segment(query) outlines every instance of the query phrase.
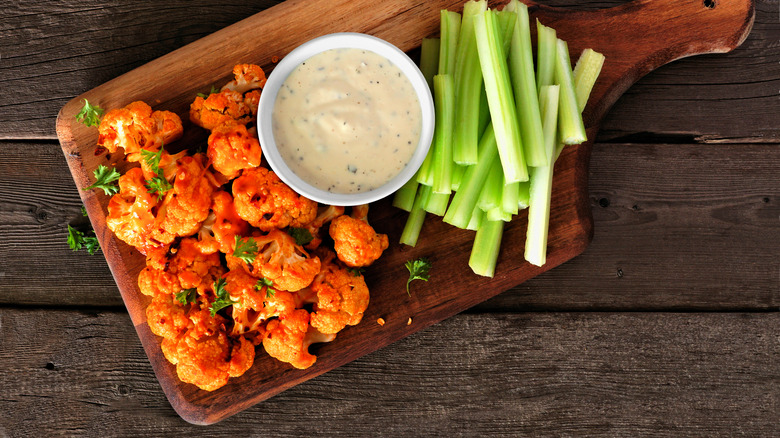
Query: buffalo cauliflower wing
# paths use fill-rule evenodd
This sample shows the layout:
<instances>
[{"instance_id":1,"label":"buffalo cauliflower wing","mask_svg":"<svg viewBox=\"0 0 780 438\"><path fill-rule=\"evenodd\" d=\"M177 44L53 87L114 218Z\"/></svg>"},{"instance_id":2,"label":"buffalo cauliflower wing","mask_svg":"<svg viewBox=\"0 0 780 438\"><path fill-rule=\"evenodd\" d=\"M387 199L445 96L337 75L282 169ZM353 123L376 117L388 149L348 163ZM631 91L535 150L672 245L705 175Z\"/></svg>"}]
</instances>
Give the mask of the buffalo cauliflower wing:
<instances>
[{"instance_id":1,"label":"buffalo cauliflower wing","mask_svg":"<svg viewBox=\"0 0 780 438\"><path fill-rule=\"evenodd\" d=\"M252 64L238 64L233 67L234 80L228 83L221 88L221 91L230 90L243 94L249 91L264 87L266 82L266 77L264 72L260 66Z\"/></svg>"},{"instance_id":2,"label":"buffalo cauliflower wing","mask_svg":"<svg viewBox=\"0 0 780 438\"><path fill-rule=\"evenodd\" d=\"M198 96L193 102L190 107L189 117L193 123L206 129L211 130L227 122L234 121L241 124L246 124L252 120L252 112L250 106L245 102L244 97L241 93L228 89L220 92L211 94L205 98Z\"/></svg>"},{"instance_id":3,"label":"buffalo cauliflower wing","mask_svg":"<svg viewBox=\"0 0 780 438\"><path fill-rule=\"evenodd\" d=\"M275 289L294 292L308 286L320 270L321 265L319 257L309 255L290 235L283 231L274 229L264 236L253 237L258 249L257 255L251 265L246 267L253 276L265 278L273 283Z\"/></svg>"},{"instance_id":4,"label":"buffalo cauliflower wing","mask_svg":"<svg viewBox=\"0 0 780 438\"><path fill-rule=\"evenodd\" d=\"M294 368L304 369L313 365L317 358L307 350L312 343L329 342L335 339L335 335L324 335L309 326L309 313L303 309L297 309L268 322L266 335L262 342L264 348L269 355L283 362L290 363Z\"/></svg>"},{"instance_id":5,"label":"buffalo cauliflower wing","mask_svg":"<svg viewBox=\"0 0 780 438\"><path fill-rule=\"evenodd\" d=\"M310 325L325 334L335 334L346 326L359 324L369 303L369 291L364 279L360 273L343 268L332 262L333 256L324 256L321 272L315 278L308 288L316 297L310 319Z\"/></svg>"},{"instance_id":6,"label":"buffalo cauliflower wing","mask_svg":"<svg viewBox=\"0 0 780 438\"><path fill-rule=\"evenodd\" d=\"M388 237L383 234L379 234L367 223L367 205L353 208L352 216L343 215L336 218L331 222L329 233L334 241L334 248L339 259L350 267L363 267L371 264L380 257L383 251L389 247Z\"/></svg>"},{"instance_id":7,"label":"buffalo cauliflower wing","mask_svg":"<svg viewBox=\"0 0 780 438\"><path fill-rule=\"evenodd\" d=\"M254 226L264 231L268 231L275 228L296 227L302 227L315 219L317 212L317 203L295 193L292 189L282 182L274 172L264 168L246 169L240 177L233 181L233 193L236 210L239 216Z\"/></svg>"},{"instance_id":8,"label":"buffalo cauliflower wing","mask_svg":"<svg viewBox=\"0 0 780 438\"><path fill-rule=\"evenodd\" d=\"M151 248L163 246L159 241L150 240L150 235L155 223L155 217L154 210L158 207L157 197L149 194L145 185L145 181L141 168L132 168L119 178L120 191L111 198L107 207L108 213L106 220L108 228L121 240L138 249L141 253L146 254Z\"/></svg>"},{"instance_id":9,"label":"buffalo cauliflower wing","mask_svg":"<svg viewBox=\"0 0 780 438\"><path fill-rule=\"evenodd\" d=\"M238 302L232 306L231 316L234 321L234 325L230 336L245 335L260 341L265 333L263 324L269 319L289 312L295 309L295 301L291 293L274 289L250 275L242 269L235 269L225 275L226 283L225 288L228 292L232 300Z\"/></svg>"},{"instance_id":10,"label":"buffalo cauliflower wing","mask_svg":"<svg viewBox=\"0 0 780 438\"><path fill-rule=\"evenodd\" d=\"M245 125L230 121L214 128L208 139L208 157L214 169L223 174L227 179L232 179L238 176L241 170L255 168L261 164L262 154L260 145L256 137L249 134Z\"/></svg>"},{"instance_id":11,"label":"buffalo cauliflower wing","mask_svg":"<svg viewBox=\"0 0 780 438\"><path fill-rule=\"evenodd\" d=\"M130 162L140 161L140 150L158 151L163 144L169 144L182 136L183 132L182 122L178 115L169 111L153 111L149 105L141 101L135 101L122 108L112 110L106 113L101 120L98 130L99 134L98 145L106 148L109 152L114 153L119 147L123 148Z\"/></svg>"}]
</instances>

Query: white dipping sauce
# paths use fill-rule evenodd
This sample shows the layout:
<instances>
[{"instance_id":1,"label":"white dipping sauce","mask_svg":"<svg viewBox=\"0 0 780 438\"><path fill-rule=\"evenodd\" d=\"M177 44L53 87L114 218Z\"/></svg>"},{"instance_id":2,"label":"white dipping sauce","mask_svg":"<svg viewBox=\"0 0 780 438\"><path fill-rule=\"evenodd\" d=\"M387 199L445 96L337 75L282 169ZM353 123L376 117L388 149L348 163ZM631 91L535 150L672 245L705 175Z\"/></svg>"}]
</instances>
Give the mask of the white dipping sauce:
<instances>
[{"instance_id":1,"label":"white dipping sauce","mask_svg":"<svg viewBox=\"0 0 780 438\"><path fill-rule=\"evenodd\" d=\"M304 61L286 79L279 91L274 105L272 121L273 133L279 152L290 169L309 184L326 191L345 194L369 191L386 183L402 171L413 155L421 134L421 107L411 83L401 70L384 57L368 50L348 48L327 50Z\"/></svg>"}]
</instances>

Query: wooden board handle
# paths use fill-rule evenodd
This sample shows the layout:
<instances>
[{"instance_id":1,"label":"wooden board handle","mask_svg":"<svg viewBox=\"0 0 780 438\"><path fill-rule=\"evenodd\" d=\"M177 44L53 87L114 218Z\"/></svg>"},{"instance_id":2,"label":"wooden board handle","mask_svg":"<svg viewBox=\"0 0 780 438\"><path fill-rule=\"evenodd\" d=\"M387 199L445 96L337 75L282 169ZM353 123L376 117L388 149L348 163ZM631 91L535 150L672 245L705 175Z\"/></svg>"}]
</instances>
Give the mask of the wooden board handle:
<instances>
[{"instance_id":1,"label":"wooden board handle","mask_svg":"<svg viewBox=\"0 0 780 438\"><path fill-rule=\"evenodd\" d=\"M614 103L630 86L647 73L671 61L688 56L707 53L721 53L731 51L743 42L752 28L755 12L752 0L638 0L621 6L609 9L579 12L536 5L531 8L532 14L544 24L556 28L559 37L569 42L571 55L575 61L583 49L591 48L607 56L604 68L594 89L584 115L586 126L597 126Z\"/></svg>"}]
</instances>

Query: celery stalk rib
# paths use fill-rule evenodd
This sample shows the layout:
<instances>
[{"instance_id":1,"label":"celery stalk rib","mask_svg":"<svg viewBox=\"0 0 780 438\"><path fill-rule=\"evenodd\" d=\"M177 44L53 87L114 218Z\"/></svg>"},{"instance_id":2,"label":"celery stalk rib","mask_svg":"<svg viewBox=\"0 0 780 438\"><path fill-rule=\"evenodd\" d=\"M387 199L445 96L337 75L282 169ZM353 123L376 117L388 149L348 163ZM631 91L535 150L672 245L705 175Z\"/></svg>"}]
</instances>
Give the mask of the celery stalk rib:
<instances>
[{"instance_id":1,"label":"celery stalk rib","mask_svg":"<svg viewBox=\"0 0 780 438\"><path fill-rule=\"evenodd\" d=\"M536 73L537 89L537 93L540 93L541 87L547 85L552 85L554 81L555 55L557 50L556 46L557 42L557 32L552 28L542 25L537 18L537 68Z\"/></svg>"},{"instance_id":2,"label":"celery stalk rib","mask_svg":"<svg viewBox=\"0 0 780 438\"><path fill-rule=\"evenodd\" d=\"M430 187L426 186L421 186L417 192L413 206L411 209L400 238L400 243L412 246L416 245L427 212L422 208L422 202L426 192L430 194Z\"/></svg>"},{"instance_id":3,"label":"celery stalk rib","mask_svg":"<svg viewBox=\"0 0 780 438\"><path fill-rule=\"evenodd\" d=\"M452 158L452 136L454 117L454 106L455 96L453 76L448 74L434 76L436 122L434 136L435 152L433 156L432 166L434 175L433 184L433 192L439 194L451 194L452 176L454 163Z\"/></svg>"},{"instance_id":4,"label":"celery stalk rib","mask_svg":"<svg viewBox=\"0 0 780 438\"><path fill-rule=\"evenodd\" d=\"M585 142L587 138L582 117L577 100L568 49L566 42L558 38L557 43L555 70L555 80L560 85L559 97L560 101L558 114L559 118L558 125L561 141L565 144L579 144Z\"/></svg>"},{"instance_id":5,"label":"celery stalk rib","mask_svg":"<svg viewBox=\"0 0 780 438\"><path fill-rule=\"evenodd\" d=\"M484 220L480 228L477 230L469 261L469 265L474 273L481 276L493 277L494 275L502 237L504 225L504 221L494 221Z\"/></svg>"},{"instance_id":6,"label":"celery stalk rib","mask_svg":"<svg viewBox=\"0 0 780 438\"><path fill-rule=\"evenodd\" d=\"M528 180L528 174L525 161L522 152L522 147L511 85L509 81L509 75L502 44L499 40L497 19L493 11L489 10L474 16L474 24L479 58L484 80L489 109L496 136L497 145L505 177L507 183Z\"/></svg>"}]
</instances>

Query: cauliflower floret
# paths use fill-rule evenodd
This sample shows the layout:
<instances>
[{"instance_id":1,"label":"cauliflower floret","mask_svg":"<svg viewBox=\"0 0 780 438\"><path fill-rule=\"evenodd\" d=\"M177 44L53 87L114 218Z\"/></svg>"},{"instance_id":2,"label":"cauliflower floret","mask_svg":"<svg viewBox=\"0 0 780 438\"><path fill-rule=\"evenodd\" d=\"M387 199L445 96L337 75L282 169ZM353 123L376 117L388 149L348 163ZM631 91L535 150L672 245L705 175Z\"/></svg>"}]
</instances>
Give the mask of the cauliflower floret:
<instances>
[{"instance_id":1,"label":"cauliflower floret","mask_svg":"<svg viewBox=\"0 0 780 438\"><path fill-rule=\"evenodd\" d=\"M250 90L252 90L264 87L266 81L266 77L264 72L260 66L252 64L239 64L234 66L233 71L235 79L222 87L220 91L230 90L238 92L243 94Z\"/></svg>"},{"instance_id":2,"label":"cauliflower floret","mask_svg":"<svg viewBox=\"0 0 780 438\"><path fill-rule=\"evenodd\" d=\"M158 211L155 227L152 231L152 237L163 243L171 243L176 236L188 236L196 233L208 216L211 203L211 196L214 190L214 186L211 179L206 176L207 172L202 163L202 154L194 156L186 156L178 160L177 168L172 190L168 191Z\"/></svg>"},{"instance_id":3,"label":"cauliflower floret","mask_svg":"<svg viewBox=\"0 0 780 438\"><path fill-rule=\"evenodd\" d=\"M158 165L158 169L162 172L164 178L169 182L173 180L178 167L178 160L186 156L187 152L186 150L172 155L168 153L163 149L160 153L158 150L160 157ZM152 169L146 159L142 159L140 162L143 173L146 180L150 180L158 176L157 172Z\"/></svg>"},{"instance_id":4,"label":"cauliflower floret","mask_svg":"<svg viewBox=\"0 0 780 438\"><path fill-rule=\"evenodd\" d=\"M362 275L358 271L354 273L331 262L333 256L326 256L321 270L308 289L316 295L310 321L311 325L322 333L336 333L341 330L347 325L355 325L359 323L369 302L369 290Z\"/></svg>"},{"instance_id":5,"label":"cauliflower floret","mask_svg":"<svg viewBox=\"0 0 780 438\"><path fill-rule=\"evenodd\" d=\"M151 331L156 335L168 339L176 339L186 329L189 323L184 306L174 300L173 295L169 294L160 294L155 296L147 307L146 312L148 325Z\"/></svg>"},{"instance_id":6,"label":"cauliflower floret","mask_svg":"<svg viewBox=\"0 0 780 438\"><path fill-rule=\"evenodd\" d=\"M339 259L350 267L361 267L370 265L381 256L382 252L389 247L388 237L383 234L379 234L367 223L367 205L353 208L352 216L339 216L331 222L329 233L334 240L334 248Z\"/></svg>"},{"instance_id":7,"label":"cauliflower floret","mask_svg":"<svg viewBox=\"0 0 780 438\"><path fill-rule=\"evenodd\" d=\"M237 266L241 266L253 276L259 278L263 277L273 282L273 289L293 292L308 286L320 270L320 259L315 256L311 256L300 246L296 244L294 239L284 231L273 229L265 236L257 236L253 237L258 249L257 255L251 265L247 266L244 262L231 255L226 256L228 266L232 269Z\"/></svg>"},{"instance_id":8,"label":"cauliflower floret","mask_svg":"<svg viewBox=\"0 0 780 438\"><path fill-rule=\"evenodd\" d=\"M260 90L253 90L248 92L244 96L244 102L249 108L251 112L252 116L256 116L258 111L259 101L261 94Z\"/></svg>"},{"instance_id":9,"label":"cauliflower floret","mask_svg":"<svg viewBox=\"0 0 780 438\"><path fill-rule=\"evenodd\" d=\"M278 360L289 363L296 368L301 369L307 368L314 364L317 357L309 353L308 348L312 343L329 342L336 338L334 334L324 335L309 326L309 313L303 309L297 309L268 322L266 336L262 342L267 353Z\"/></svg>"},{"instance_id":10,"label":"cauliflower floret","mask_svg":"<svg viewBox=\"0 0 780 438\"><path fill-rule=\"evenodd\" d=\"M183 132L182 122L177 114L167 111L153 111L149 105L141 101L135 101L120 109L115 109L107 112L100 122L99 131L98 145L106 148L109 152L114 153L118 147L122 147L131 162L140 161L140 149L156 151L164 144L168 144L180 138Z\"/></svg>"},{"instance_id":11,"label":"cauliflower floret","mask_svg":"<svg viewBox=\"0 0 780 438\"><path fill-rule=\"evenodd\" d=\"M318 207L318 213L315 219L306 226L306 228L312 236L312 240L307 244L304 247L311 250L317 249L322 242L322 238L320 235L320 230L324 225L326 223L344 214L344 207L340 206L326 206L322 205Z\"/></svg>"},{"instance_id":12,"label":"cauliflower floret","mask_svg":"<svg viewBox=\"0 0 780 438\"><path fill-rule=\"evenodd\" d=\"M141 168L132 168L119 179L120 191L111 198L107 207L108 213L106 220L107 226L118 238L139 250L142 254L146 254L152 248L164 246L158 241L150 240L150 234L154 226L155 220L154 210L157 206L157 197L148 194Z\"/></svg>"},{"instance_id":13,"label":"cauliflower floret","mask_svg":"<svg viewBox=\"0 0 780 438\"><path fill-rule=\"evenodd\" d=\"M197 125L209 130L211 130L224 123L234 121L242 124L246 124L252 120L252 113L250 108L244 100L244 96L238 92L230 90L224 90L220 92L211 94L205 99L199 96L194 100L190 107L190 120Z\"/></svg>"},{"instance_id":14,"label":"cauliflower floret","mask_svg":"<svg viewBox=\"0 0 780 438\"><path fill-rule=\"evenodd\" d=\"M148 265L139 273L138 282L139 288L142 293L149 296L164 295L172 296L182 290L178 277L174 273L161 269L157 269Z\"/></svg>"},{"instance_id":15,"label":"cauliflower floret","mask_svg":"<svg viewBox=\"0 0 780 438\"><path fill-rule=\"evenodd\" d=\"M249 134L245 125L230 121L214 128L208 139L208 156L214 169L221 173L228 179L236 178L243 169L255 168L261 164L262 152L258 139Z\"/></svg>"},{"instance_id":16,"label":"cauliflower floret","mask_svg":"<svg viewBox=\"0 0 780 438\"><path fill-rule=\"evenodd\" d=\"M284 291L279 291L269 287L242 269L235 269L225 275L226 282L225 289L229 292L231 300L239 302L232 306L231 315L234 321L234 325L230 336L247 335L260 341L265 333L263 323L270 318L295 310L295 301L291 293Z\"/></svg>"},{"instance_id":17,"label":"cauliflower floret","mask_svg":"<svg viewBox=\"0 0 780 438\"><path fill-rule=\"evenodd\" d=\"M288 226L301 227L315 219L317 212L317 203L295 193L292 189L282 182L274 172L264 168L246 169L233 183L233 193L236 210L239 216L254 226L264 231L268 231L275 228L284 228Z\"/></svg>"},{"instance_id":18,"label":"cauliflower floret","mask_svg":"<svg viewBox=\"0 0 780 438\"><path fill-rule=\"evenodd\" d=\"M208 253L203 252L199 241L193 238L185 238L172 245L166 253L155 253L147 258L147 265L138 276L139 288L143 294L154 296L161 295L173 296L185 289L197 289L198 295L211 299L213 295L212 287L215 280L221 276L224 272L219 256L216 252Z\"/></svg>"},{"instance_id":19,"label":"cauliflower floret","mask_svg":"<svg viewBox=\"0 0 780 438\"><path fill-rule=\"evenodd\" d=\"M199 233L201 241L212 239L217 243L220 251L227 254L233 251L235 243L235 236L245 235L248 231L249 227L248 223L239 217L235 209L232 196L228 193L220 190L214 193L212 199L211 212Z\"/></svg>"}]
</instances>

